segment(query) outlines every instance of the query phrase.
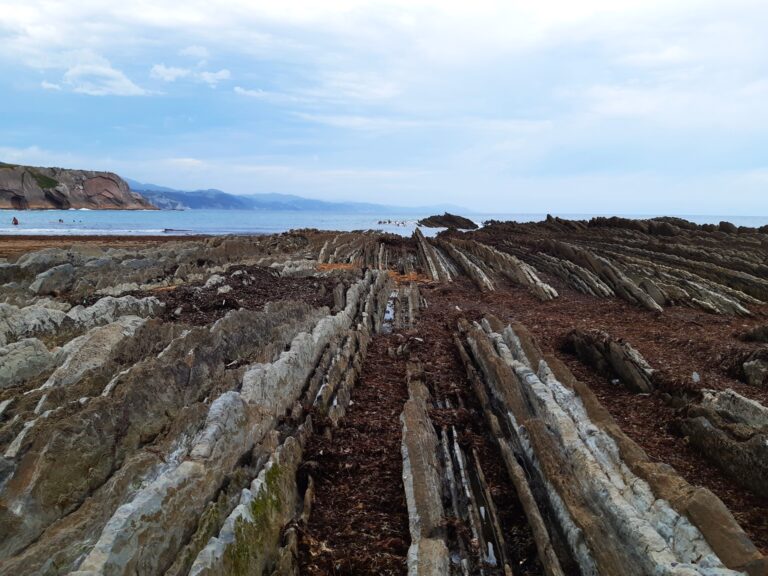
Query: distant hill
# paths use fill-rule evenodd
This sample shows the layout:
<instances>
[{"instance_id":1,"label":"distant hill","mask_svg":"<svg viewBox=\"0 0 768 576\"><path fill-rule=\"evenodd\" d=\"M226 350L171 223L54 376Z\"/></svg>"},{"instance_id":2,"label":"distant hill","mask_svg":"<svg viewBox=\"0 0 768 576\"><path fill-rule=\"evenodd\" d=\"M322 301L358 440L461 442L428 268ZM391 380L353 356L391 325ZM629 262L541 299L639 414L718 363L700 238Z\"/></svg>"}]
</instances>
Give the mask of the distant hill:
<instances>
[{"instance_id":1,"label":"distant hill","mask_svg":"<svg viewBox=\"0 0 768 576\"><path fill-rule=\"evenodd\" d=\"M190 191L183 191L153 184L142 183L131 179L126 179L133 191L138 192L158 208L179 210L196 209L239 209L273 211L303 211L326 212L369 213L396 212L404 214L422 214L444 210L461 211L466 213L466 209L452 205L446 205L415 207L407 207L355 202L332 202L310 199L293 195L270 193L247 195L236 195L214 189Z\"/></svg>"},{"instance_id":2,"label":"distant hill","mask_svg":"<svg viewBox=\"0 0 768 576\"><path fill-rule=\"evenodd\" d=\"M103 209L154 209L141 195L131 192L127 183L115 173L48 167L35 167L4 163L0 162L0 209L68 209L72 208Z\"/></svg>"}]
</instances>

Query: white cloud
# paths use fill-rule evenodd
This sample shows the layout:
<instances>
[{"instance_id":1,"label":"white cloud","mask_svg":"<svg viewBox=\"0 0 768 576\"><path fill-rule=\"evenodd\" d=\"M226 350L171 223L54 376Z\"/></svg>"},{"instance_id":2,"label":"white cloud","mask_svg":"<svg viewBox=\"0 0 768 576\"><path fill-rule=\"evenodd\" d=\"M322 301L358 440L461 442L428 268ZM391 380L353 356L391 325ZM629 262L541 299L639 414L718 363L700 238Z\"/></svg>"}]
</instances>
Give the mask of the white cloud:
<instances>
[{"instance_id":1,"label":"white cloud","mask_svg":"<svg viewBox=\"0 0 768 576\"><path fill-rule=\"evenodd\" d=\"M324 104L336 105L343 103L374 104L394 99L402 93L397 81L387 78L385 73L376 74L352 70L322 70L308 77L301 84L283 92L266 92L259 89L246 89L241 87L235 91L242 95L263 98L268 94L270 99L275 101L277 96L287 101L302 102L309 104Z\"/></svg>"},{"instance_id":2,"label":"white cloud","mask_svg":"<svg viewBox=\"0 0 768 576\"><path fill-rule=\"evenodd\" d=\"M231 79L231 72L227 69L222 69L216 72L207 71L195 72L194 77L214 88L220 81Z\"/></svg>"},{"instance_id":3,"label":"white cloud","mask_svg":"<svg viewBox=\"0 0 768 576\"><path fill-rule=\"evenodd\" d=\"M81 157L73 155L71 152L52 151L35 145L24 147L10 147L6 146L0 147L0 158L4 162L38 166L67 166L77 168L89 167L89 163ZM90 164L90 168L97 169L93 164Z\"/></svg>"},{"instance_id":4,"label":"white cloud","mask_svg":"<svg viewBox=\"0 0 768 576\"><path fill-rule=\"evenodd\" d=\"M750 184L756 184L763 187L768 186L768 167L761 167L741 174L741 178L746 182Z\"/></svg>"},{"instance_id":5,"label":"white cloud","mask_svg":"<svg viewBox=\"0 0 768 576\"><path fill-rule=\"evenodd\" d=\"M325 115L301 113L296 113L295 116L303 120L338 128L371 131L384 131L400 129L406 129L423 127L429 124L429 122L417 120L410 120L387 117L358 116L350 115Z\"/></svg>"},{"instance_id":6,"label":"white cloud","mask_svg":"<svg viewBox=\"0 0 768 576\"><path fill-rule=\"evenodd\" d=\"M233 92L241 96L254 99L261 102L279 105L286 105L291 106L311 104L314 101L306 97L294 94L263 90L259 88L251 89L240 86L234 86Z\"/></svg>"},{"instance_id":7,"label":"white cloud","mask_svg":"<svg viewBox=\"0 0 768 576\"><path fill-rule=\"evenodd\" d=\"M37 162L42 158L48 158L49 154L37 146L31 146L24 148L4 147L0 147L0 155L4 162L24 164L31 164Z\"/></svg>"},{"instance_id":8,"label":"white cloud","mask_svg":"<svg viewBox=\"0 0 768 576\"><path fill-rule=\"evenodd\" d=\"M208 59L210 56L208 49L202 46L195 45L191 45L184 48L179 51L179 55L204 60Z\"/></svg>"},{"instance_id":9,"label":"white cloud","mask_svg":"<svg viewBox=\"0 0 768 576\"><path fill-rule=\"evenodd\" d=\"M56 51L73 50L85 45L99 51L146 44L158 46L165 40L174 52L189 58L208 59L211 45L235 53L270 55L275 47L320 56L326 47L334 45L402 60L404 66L423 59L447 63L462 61L470 62L496 54L567 44L573 40L630 37L640 28L661 23L660 34L684 36L700 27L693 15L712 15L712 20L738 18L740 14L765 15L763 0L734 0L730 2L707 0L586 0L577 3L567 0L540 0L536 2L510 2L506 0L481 0L469 3L456 0L374 0L322 2L303 0L282 3L271 0L222 0L218 2L158 0L149 4L143 0L83 0L73 5L34 0L21 3L3 0L3 23L14 35L6 38L10 52L36 58L39 64ZM81 34L83 21L88 23L88 37ZM665 44L654 49L664 55ZM55 27L40 22L56 22Z\"/></svg>"},{"instance_id":10,"label":"white cloud","mask_svg":"<svg viewBox=\"0 0 768 576\"><path fill-rule=\"evenodd\" d=\"M173 82L180 78L183 78L189 76L191 71L188 69L176 67L169 67L162 64L155 64L150 71L150 77L161 80L165 82Z\"/></svg>"},{"instance_id":11,"label":"white cloud","mask_svg":"<svg viewBox=\"0 0 768 576\"><path fill-rule=\"evenodd\" d=\"M145 90L134 83L121 71L113 68L107 64L79 64L67 69L62 80L75 92L95 96L136 96L148 94Z\"/></svg>"},{"instance_id":12,"label":"white cloud","mask_svg":"<svg viewBox=\"0 0 768 576\"><path fill-rule=\"evenodd\" d=\"M229 79L231 76L230 70L224 69L215 72L202 70L197 71L186 68L167 66L163 64L155 64L150 71L150 77L170 83L183 78L190 78L196 81L204 83L214 87L221 81Z\"/></svg>"},{"instance_id":13,"label":"white cloud","mask_svg":"<svg viewBox=\"0 0 768 576\"><path fill-rule=\"evenodd\" d=\"M350 71L335 71L326 73L320 77L318 86L304 91L306 95L320 99L335 100L348 100L375 101L391 99L401 93L397 83L380 75Z\"/></svg>"},{"instance_id":14,"label":"white cloud","mask_svg":"<svg viewBox=\"0 0 768 576\"><path fill-rule=\"evenodd\" d=\"M622 86L610 85L598 85L588 89L586 95L589 102L591 111L599 115L609 117L643 117L654 116L663 111L665 107L670 106L671 94L655 87Z\"/></svg>"},{"instance_id":15,"label":"white cloud","mask_svg":"<svg viewBox=\"0 0 768 576\"><path fill-rule=\"evenodd\" d=\"M742 87L741 90L742 95L750 97L753 96L764 97L768 96L768 80L764 79L760 79L755 81L749 82Z\"/></svg>"},{"instance_id":16,"label":"white cloud","mask_svg":"<svg viewBox=\"0 0 768 576\"><path fill-rule=\"evenodd\" d=\"M583 115L598 120L631 120L642 121L645 128L661 130L665 138L672 135L683 136L689 131L708 130L711 138L732 137L737 134L748 134L768 130L768 110L765 106L765 98L768 93L768 85L759 81L735 81L730 78L714 81L706 76L691 75L679 78L638 81L621 84L601 84L587 87L570 95ZM692 136L696 143L701 136Z\"/></svg>"},{"instance_id":17,"label":"white cloud","mask_svg":"<svg viewBox=\"0 0 768 576\"><path fill-rule=\"evenodd\" d=\"M388 115L374 116L352 115L333 115L295 112L294 116L307 121L338 128L367 131L385 131L415 129L441 129L477 132L506 135L515 134L519 135L537 133L552 128L552 122L544 120L528 120L501 118L447 117L438 119L430 118L401 118Z\"/></svg>"},{"instance_id":18,"label":"white cloud","mask_svg":"<svg viewBox=\"0 0 768 576\"><path fill-rule=\"evenodd\" d=\"M96 96L112 95L117 96L135 96L148 94L148 91L134 83L124 72L114 67L109 60L100 54L88 49L81 49L57 53L54 58L48 62L47 69L54 70L61 70L63 74L61 82L42 81L40 85L43 89L56 91L65 89L84 94Z\"/></svg>"},{"instance_id":19,"label":"white cloud","mask_svg":"<svg viewBox=\"0 0 768 576\"><path fill-rule=\"evenodd\" d=\"M667 46L663 46L655 50L644 51L632 53L625 56L620 60L625 63L636 66L649 66L647 67L677 65L689 61L692 57L688 50L678 45L671 45Z\"/></svg>"},{"instance_id":20,"label":"white cloud","mask_svg":"<svg viewBox=\"0 0 768 576\"><path fill-rule=\"evenodd\" d=\"M760 24L768 14L763 0L675 0L605 0L516 2L485 0L469 3L454 0L373 0L321 2L303 0L281 3L268 0L223 0L219 2L160 0L148 4L143 0L84 0L73 6L33 0L21 4L2 0L4 27L13 33L5 37L3 58L41 68L61 67L61 54L84 47L107 54L116 63L121 53L174 52L186 58L208 60L212 50L254 65L253 57L293 71L289 86L281 86L279 91L307 100L332 103L405 101L411 105L414 98L429 98L438 103L451 101L451 91L462 91L461 79L478 69L496 66L501 82L516 58L526 58L542 50L588 46L603 51L592 70L601 71L600 58L639 68L672 67L708 58L722 58L719 71L752 53L752 59L765 52L766 43ZM198 81L213 85L227 78L223 70L201 72ZM733 67L747 73L758 70L760 66ZM41 14L56 27L41 25ZM82 22L88 22L88 36L82 35ZM743 44L735 60L730 55ZM282 67L285 63L300 65L292 68ZM232 63L226 69L238 71Z\"/></svg>"},{"instance_id":21,"label":"white cloud","mask_svg":"<svg viewBox=\"0 0 768 576\"><path fill-rule=\"evenodd\" d=\"M196 158L186 157L180 158L170 158L166 160L166 163L172 166L177 168L188 169L198 169L205 168L208 164L204 161Z\"/></svg>"},{"instance_id":22,"label":"white cloud","mask_svg":"<svg viewBox=\"0 0 768 576\"><path fill-rule=\"evenodd\" d=\"M255 98L264 99L269 99L270 93L265 91L261 89L247 89L239 86L235 86L233 90L236 94Z\"/></svg>"},{"instance_id":23,"label":"white cloud","mask_svg":"<svg viewBox=\"0 0 768 576\"><path fill-rule=\"evenodd\" d=\"M75 3L0 0L3 40L0 63L15 75L26 72L31 79L18 85L37 86L42 77L53 86L94 94L147 92L128 79L148 76L157 82L187 82L185 97L207 86L228 87L221 95L251 98L249 104L222 115L217 105L184 124L185 134L160 158L214 155L235 144L283 156L264 165L291 164L291 155L317 155L317 166L337 166L345 162L379 170L403 165L428 167L446 175L435 189L539 190L530 174L621 170L622 163L662 173L652 184L663 186L664 171L673 172L700 148L746 171L764 146L768 125L766 70L768 66L767 3L763 0L545 0L534 2L497 0L337 0L331 1L222 0L214 3L198 0L80 0ZM254 108L277 105L268 136L253 129ZM565 177L540 186L549 190L575 182ZM146 124L165 127L162 117L152 116ZM433 185L415 177L400 185ZM316 169L300 185L312 188ZM281 189L282 173L267 183ZM701 165L702 174L724 168ZM325 174L326 190L332 191L332 176ZM616 184L595 180L596 188ZM215 178L229 178L224 169Z\"/></svg>"},{"instance_id":24,"label":"white cloud","mask_svg":"<svg viewBox=\"0 0 768 576\"><path fill-rule=\"evenodd\" d=\"M356 168L321 168L297 165L262 164L255 162L246 164L231 164L226 167L241 174L256 174L276 176L283 178L290 178L297 182L304 182L308 184L319 179L330 181L346 180L371 181L383 179L394 180L406 179L415 175L425 175L430 172L419 170L392 170Z\"/></svg>"}]
</instances>

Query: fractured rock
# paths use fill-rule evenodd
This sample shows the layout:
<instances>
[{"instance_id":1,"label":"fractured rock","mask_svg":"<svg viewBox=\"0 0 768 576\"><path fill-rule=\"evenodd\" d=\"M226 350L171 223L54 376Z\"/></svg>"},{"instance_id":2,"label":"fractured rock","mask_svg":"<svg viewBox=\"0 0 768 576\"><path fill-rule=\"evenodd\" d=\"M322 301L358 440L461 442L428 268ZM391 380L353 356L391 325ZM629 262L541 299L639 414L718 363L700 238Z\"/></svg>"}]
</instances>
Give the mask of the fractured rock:
<instances>
[{"instance_id":1,"label":"fractured rock","mask_svg":"<svg viewBox=\"0 0 768 576\"><path fill-rule=\"evenodd\" d=\"M535 373L530 354L523 354L523 342L509 327L500 334L494 331L492 322L484 323L485 330L465 323L459 326L465 334L469 348L480 368L491 395L501 404L498 416L508 420L511 441L530 473L540 505L549 510L551 520L556 521L583 573L606 574L735 575L712 550L709 541L689 518L682 515L623 463L616 443L606 430L594 422L573 388L560 381L544 359L540 359ZM759 552L749 561L761 559Z\"/></svg>"},{"instance_id":2,"label":"fractured rock","mask_svg":"<svg viewBox=\"0 0 768 576\"><path fill-rule=\"evenodd\" d=\"M409 524L411 543L408 553L409 576L441 575L449 572L449 552L446 544L443 525L442 480L441 467L438 460L438 439L427 412L428 391L422 382L415 378L408 383L410 396L400 417L403 431L402 449L403 467L403 479L409 515ZM408 376L416 375L415 367Z\"/></svg>"},{"instance_id":3,"label":"fractured rock","mask_svg":"<svg viewBox=\"0 0 768 576\"><path fill-rule=\"evenodd\" d=\"M14 341L20 338L51 334L59 327L66 317L66 312L38 304L21 308L14 306L0 303L0 345Z\"/></svg>"},{"instance_id":4,"label":"fractured rock","mask_svg":"<svg viewBox=\"0 0 768 576\"><path fill-rule=\"evenodd\" d=\"M35 338L26 338L0 348L0 389L21 384L46 372L55 366L55 358L41 341Z\"/></svg>"},{"instance_id":5,"label":"fractured rock","mask_svg":"<svg viewBox=\"0 0 768 576\"><path fill-rule=\"evenodd\" d=\"M768 409L757 402L744 397L731 390L721 391L702 390L700 403L695 402L686 407L685 412L675 423L680 433L686 436L691 444L701 450L703 454L737 482L759 495L768 496L768 483L764 482L768 474Z\"/></svg>"},{"instance_id":6,"label":"fractured rock","mask_svg":"<svg viewBox=\"0 0 768 576\"><path fill-rule=\"evenodd\" d=\"M616 374L626 386L635 391L645 393L654 390L653 377L654 371L643 357L629 343L616 340L606 333L598 330L583 331L575 330L568 335L569 343L574 349L578 357L587 364L593 366L603 373Z\"/></svg>"},{"instance_id":7,"label":"fractured rock","mask_svg":"<svg viewBox=\"0 0 768 576\"><path fill-rule=\"evenodd\" d=\"M516 283L526 287L538 298L543 301L551 300L558 297L557 291L551 286L540 279L535 268L512 255L475 241L452 240L451 242L477 257L484 265L488 266Z\"/></svg>"},{"instance_id":8,"label":"fractured rock","mask_svg":"<svg viewBox=\"0 0 768 576\"><path fill-rule=\"evenodd\" d=\"M758 387L764 387L768 386L768 361L761 359L757 359L743 363L743 370L746 378L746 382L750 385Z\"/></svg>"},{"instance_id":9,"label":"fractured rock","mask_svg":"<svg viewBox=\"0 0 768 576\"><path fill-rule=\"evenodd\" d=\"M103 326L95 328L86 334L74 339L68 343L57 353L57 357L64 359L60 367L56 369L41 388L50 388L74 384L87 372L99 367L107 360L114 349L122 342L124 338L132 336L145 320L135 316L123 316L119 321Z\"/></svg>"},{"instance_id":10,"label":"fractured rock","mask_svg":"<svg viewBox=\"0 0 768 576\"><path fill-rule=\"evenodd\" d=\"M163 304L154 297L137 298L129 295L117 298L109 296L100 299L89 307L77 306L71 309L67 314L67 319L75 324L78 328L83 329L116 321L121 316L127 315L136 316L144 318L156 315L163 309Z\"/></svg>"},{"instance_id":11,"label":"fractured rock","mask_svg":"<svg viewBox=\"0 0 768 576\"><path fill-rule=\"evenodd\" d=\"M73 286L75 279L75 268L69 263L65 263L38 274L34 281L30 284L29 289L33 292L40 295L58 295L69 290Z\"/></svg>"}]
</instances>

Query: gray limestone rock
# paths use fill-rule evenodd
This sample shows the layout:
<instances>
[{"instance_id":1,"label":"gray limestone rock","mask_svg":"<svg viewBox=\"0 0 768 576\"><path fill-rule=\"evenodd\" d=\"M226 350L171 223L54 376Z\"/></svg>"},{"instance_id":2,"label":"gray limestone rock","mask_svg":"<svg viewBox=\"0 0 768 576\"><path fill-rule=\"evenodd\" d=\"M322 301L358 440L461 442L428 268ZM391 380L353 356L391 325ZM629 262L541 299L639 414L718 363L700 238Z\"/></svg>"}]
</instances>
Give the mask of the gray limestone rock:
<instances>
[{"instance_id":1,"label":"gray limestone rock","mask_svg":"<svg viewBox=\"0 0 768 576\"><path fill-rule=\"evenodd\" d=\"M34 275L59 265L70 262L71 255L68 251L58 248L49 248L25 254L19 257L16 264L22 271Z\"/></svg>"},{"instance_id":2,"label":"gray limestone rock","mask_svg":"<svg viewBox=\"0 0 768 576\"><path fill-rule=\"evenodd\" d=\"M22 338L53 333L61 324L66 316L64 311L37 304L21 308L6 304L0 304L0 345Z\"/></svg>"},{"instance_id":3,"label":"gray limestone rock","mask_svg":"<svg viewBox=\"0 0 768 576\"><path fill-rule=\"evenodd\" d=\"M46 381L41 388L51 388L70 385L76 383L86 373L101 366L107 360L114 349L127 337L131 336L146 320L135 316L124 316L119 321L103 326L94 328L86 334L74 339L65 345L55 356L63 362Z\"/></svg>"},{"instance_id":4,"label":"gray limestone rock","mask_svg":"<svg viewBox=\"0 0 768 576\"><path fill-rule=\"evenodd\" d=\"M743 363L743 368L747 383L753 386L762 387L768 386L768 361L761 359L757 359Z\"/></svg>"},{"instance_id":5,"label":"gray limestone rock","mask_svg":"<svg viewBox=\"0 0 768 576\"><path fill-rule=\"evenodd\" d=\"M53 368L55 364L54 355L50 353L44 344L36 338L26 338L0 348L0 389L21 384L27 380L38 376Z\"/></svg>"},{"instance_id":6,"label":"gray limestone rock","mask_svg":"<svg viewBox=\"0 0 768 576\"><path fill-rule=\"evenodd\" d=\"M89 307L77 306L67 313L67 319L79 327L85 328L113 322L123 315L129 315L143 317L150 317L160 312L164 306L154 297L137 298L130 296L115 297L109 296L102 298Z\"/></svg>"},{"instance_id":7,"label":"gray limestone rock","mask_svg":"<svg viewBox=\"0 0 768 576\"><path fill-rule=\"evenodd\" d=\"M429 393L423 383L415 379L409 383L410 396L400 417L403 438L401 448L403 463L403 479L408 509L411 543L408 553L408 572L410 576L436 576L449 573L450 560L443 523L442 487L443 481L442 469L437 456L439 443L434 428L427 412Z\"/></svg>"},{"instance_id":8,"label":"gray limestone rock","mask_svg":"<svg viewBox=\"0 0 768 576\"><path fill-rule=\"evenodd\" d=\"M34 293L40 295L58 295L70 289L74 283L75 279L75 269L70 263L65 263L38 274L34 281L30 285L29 289Z\"/></svg>"},{"instance_id":9,"label":"gray limestone rock","mask_svg":"<svg viewBox=\"0 0 768 576\"><path fill-rule=\"evenodd\" d=\"M627 342L616 340L606 333L598 330L590 330L586 331L576 330L569 334L569 341L582 361L596 368L602 372L616 374L627 387L637 392L645 393L654 390L653 377L654 371L640 353Z\"/></svg>"}]
</instances>

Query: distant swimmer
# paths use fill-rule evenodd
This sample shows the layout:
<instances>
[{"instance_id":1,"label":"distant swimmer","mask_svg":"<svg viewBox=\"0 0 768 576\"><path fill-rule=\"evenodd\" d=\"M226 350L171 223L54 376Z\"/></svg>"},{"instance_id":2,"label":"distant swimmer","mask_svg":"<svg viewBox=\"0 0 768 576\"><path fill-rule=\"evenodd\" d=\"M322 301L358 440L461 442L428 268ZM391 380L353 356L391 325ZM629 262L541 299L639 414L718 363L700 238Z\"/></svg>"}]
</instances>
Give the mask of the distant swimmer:
<instances>
[{"instance_id":1,"label":"distant swimmer","mask_svg":"<svg viewBox=\"0 0 768 576\"><path fill-rule=\"evenodd\" d=\"M12 225L18 226L19 224L18 218L14 217L12 219Z\"/></svg>"}]
</instances>

